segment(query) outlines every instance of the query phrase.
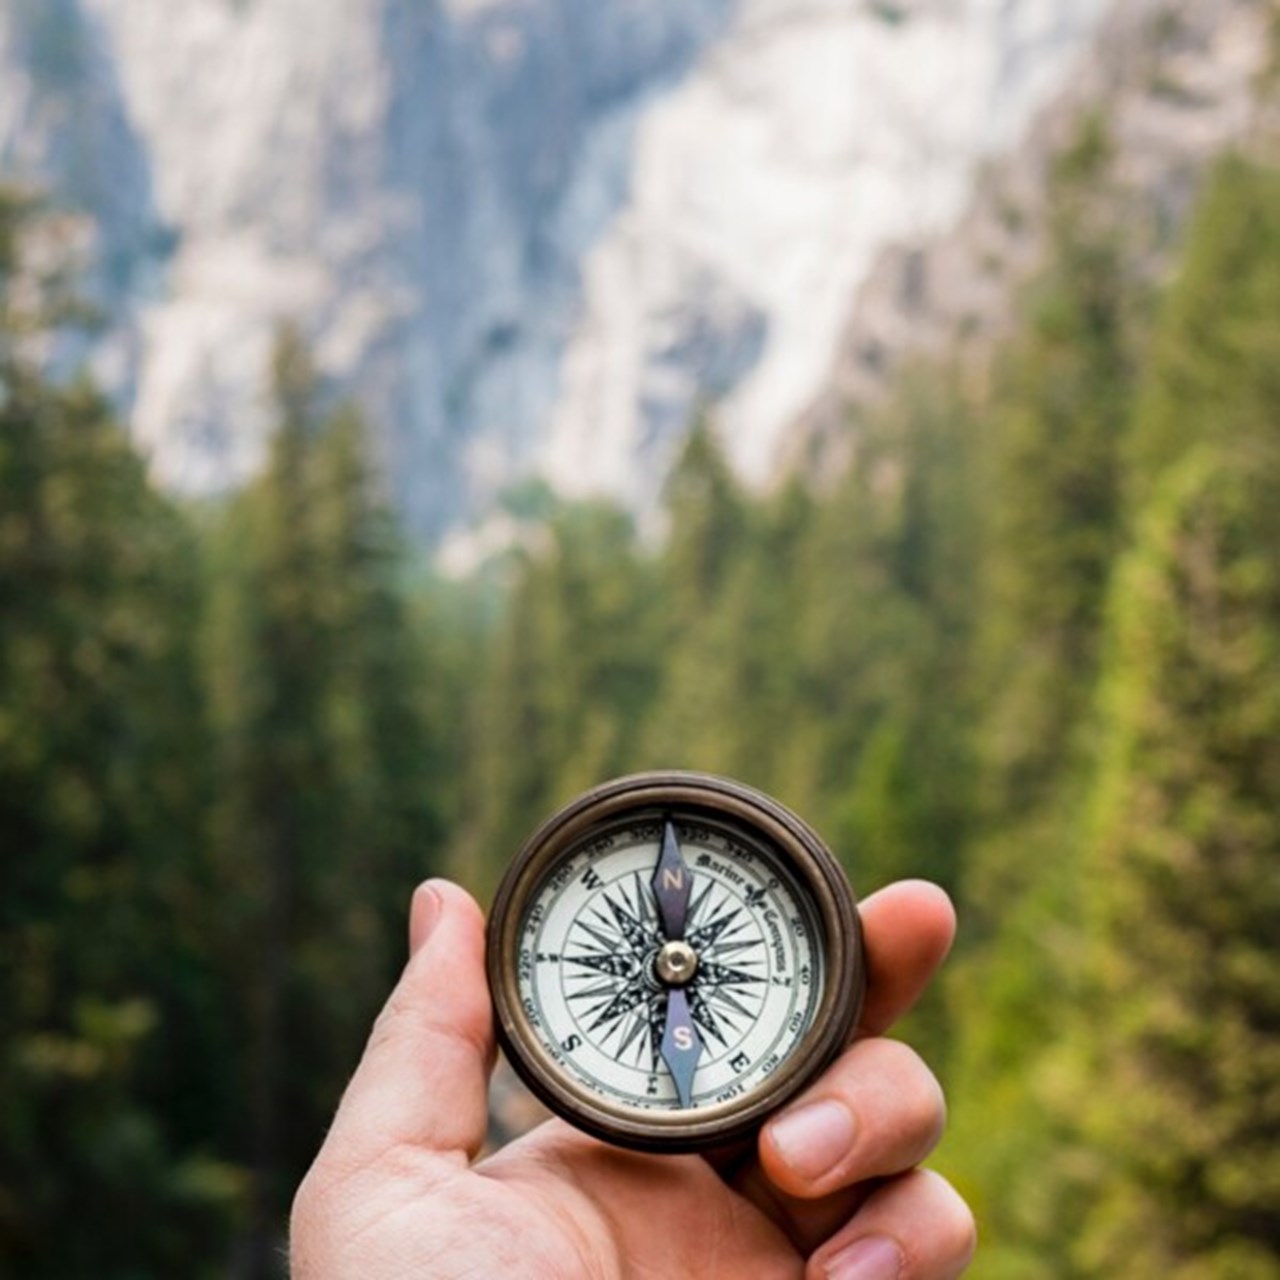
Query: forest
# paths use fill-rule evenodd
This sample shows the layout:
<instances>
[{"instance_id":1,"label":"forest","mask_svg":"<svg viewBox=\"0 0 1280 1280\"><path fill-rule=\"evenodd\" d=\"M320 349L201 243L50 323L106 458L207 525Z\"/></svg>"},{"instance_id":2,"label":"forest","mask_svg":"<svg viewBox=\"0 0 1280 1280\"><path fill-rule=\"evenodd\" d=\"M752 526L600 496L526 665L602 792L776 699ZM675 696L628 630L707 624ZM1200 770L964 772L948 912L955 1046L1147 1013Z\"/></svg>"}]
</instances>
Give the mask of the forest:
<instances>
[{"instance_id":1,"label":"forest","mask_svg":"<svg viewBox=\"0 0 1280 1280\"><path fill-rule=\"evenodd\" d=\"M607 503L563 503L532 486L508 498L527 536L470 582L443 581L403 536L385 500L359 413L332 399L296 334L282 331L275 359L275 437L261 478L224 502L180 503L153 488L114 411L87 381L45 375L43 355L91 317L31 248L42 210L13 192L0 203L0 1276L69 1280L282 1275L286 1210L403 958L407 899L423 877L448 874L485 899L531 826L579 789L635 768L690 767L728 774L776 794L825 834L861 895L903 875L934 878L958 901L962 934L942 983L901 1032L937 1066L951 1097L952 1128L936 1161L974 1204L983 1239L974 1274L995 1279L1276 1280L1280 1266L1280 171L1260 156L1221 159L1165 273L1154 283L1098 121L1055 161L1043 261L991 357L914 363L885 404L851 417L845 467L759 496L742 490L719 451L711 417L694 425L666 492L665 534L655 542Z\"/></svg>"}]
</instances>

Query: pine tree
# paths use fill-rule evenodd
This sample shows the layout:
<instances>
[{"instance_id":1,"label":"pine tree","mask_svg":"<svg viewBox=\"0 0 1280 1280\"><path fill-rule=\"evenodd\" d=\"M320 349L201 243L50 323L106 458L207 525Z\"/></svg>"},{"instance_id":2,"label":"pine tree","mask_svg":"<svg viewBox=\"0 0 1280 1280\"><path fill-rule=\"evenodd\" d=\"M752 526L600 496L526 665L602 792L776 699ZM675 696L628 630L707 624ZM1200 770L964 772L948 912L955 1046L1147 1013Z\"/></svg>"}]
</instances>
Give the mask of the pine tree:
<instances>
[{"instance_id":1,"label":"pine tree","mask_svg":"<svg viewBox=\"0 0 1280 1280\"><path fill-rule=\"evenodd\" d=\"M1274 429L1276 406L1280 401L1280 217L1280 171L1228 155L1218 166L1193 221L1176 283L1160 314L1151 351L1151 375L1147 377L1126 459L1132 505L1136 511L1169 465L1177 465L1188 450L1212 441L1237 449L1245 445L1263 455L1280 450L1280 437Z\"/></svg>"},{"instance_id":2,"label":"pine tree","mask_svg":"<svg viewBox=\"0 0 1280 1280\"><path fill-rule=\"evenodd\" d=\"M972 766L970 688L976 615L976 496L973 490L972 439L976 425L956 371L928 366L907 371L885 411L863 426L862 458L855 470L856 494L845 498L846 520L874 524L878 579L864 571L854 589L858 622L847 629L845 646L874 619L877 656L873 667L856 663L842 678L861 691L861 705L851 705L841 718L862 731L844 759L856 761L851 783L844 786L843 828L847 841L878 880L923 874L954 890L971 820ZM853 559L834 560L821 578L827 592L843 578L854 578Z\"/></svg>"},{"instance_id":3,"label":"pine tree","mask_svg":"<svg viewBox=\"0 0 1280 1280\"><path fill-rule=\"evenodd\" d=\"M210 1274L192 1255L216 1256L237 1194L235 1171L220 1163L208 1129L227 1101L216 1062L223 1027L203 1020L213 987L203 925L207 906L202 834L209 761L194 642L199 608L195 547L176 511L149 490L143 468L104 401L88 385L52 385L24 355L33 337L47 338L68 316L67 308L28 276L21 235L34 210L24 202L0 198L0 842L0 1085L6 1100L0 1119L0 1268L32 1276Z\"/></svg>"},{"instance_id":4,"label":"pine tree","mask_svg":"<svg viewBox=\"0 0 1280 1280\"><path fill-rule=\"evenodd\" d=\"M772 503L749 503L735 481L708 421L698 421L666 490L670 533L660 561L663 635L661 688L649 715L644 740L646 759L659 766L689 768L732 775L763 788L789 794L792 803L803 804L783 773L807 786L810 779L798 760L808 754L795 729L802 719L803 661L793 648L795 609L807 575L802 562L813 501L799 484L788 485Z\"/></svg>"},{"instance_id":5,"label":"pine tree","mask_svg":"<svg viewBox=\"0 0 1280 1280\"><path fill-rule=\"evenodd\" d=\"M630 519L608 505L589 503L555 509L533 545L515 553L503 618L478 684L475 765L470 788L475 812L464 822L454 860L481 889L491 887L530 831L549 811L579 791L639 765L639 734L663 658L662 603L651 568L639 552Z\"/></svg>"},{"instance_id":6,"label":"pine tree","mask_svg":"<svg viewBox=\"0 0 1280 1280\"><path fill-rule=\"evenodd\" d=\"M702 416L693 423L680 456L665 488L665 502L670 527L663 557L676 629L681 632L697 625L724 586L747 533L744 498L724 456L709 418Z\"/></svg>"},{"instance_id":7,"label":"pine tree","mask_svg":"<svg viewBox=\"0 0 1280 1280\"><path fill-rule=\"evenodd\" d=\"M1184 263L1161 313L1133 441L1129 490L1137 511L1137 541L1115 583L1113 655L1107 678L1089 902L1095 929L1090 987L1080 996L1090 1018L1085 1095L1063 1098L1064 1116L1083 1115L1099 1186L1076 1256L1086 1270L1107 1267L1124 1251L1127 1275L1232 1277L1275 1276L1280 1248L1272 1211L1280 1188L1280 1108L1274 1083L1280 1076L1280 971L1274 959L1280 912L1274 868L1280 847L1277 664L1280 647L1279 381L1280 175L1230 157L1214 176L1189 234Z\"/></svg>"},{"instance_id":8,"label":"pine tree","mask_svg":"<svg viewBox=\"0 0 1280 1280\"><path fill-rule=\"evenodd\" d=\"M1124 437L1135 393L1138 291L1127 259L1123 216L1110 175L1111 143L1104 123L1091 118L1056 163L1050 191L1048 260L1026 299L1027 327L999 362L989 431L977 444L988 520L982 573L984 624L981 645L986 670L984 748L990 824L997 828L1051 800L1092 692L1107 583L1122 531L1121 486Z\"/></svg>"},{"instance_id":9,"label":"pine tree","mask_svg":"<svg viewBox=\"0 0 1280 1280\"><path fill-rule=\"evenodd\" d=\"M1111 176L1111 146L1104 122L1093 118L1055 163L1051 180L1046 262L1023 302L1024 324L998 362L986 428L976 439L975 479L983 496L974 690L977 801L962 883L965 951L951 967L948 988L957 1035L951 1078L957 1104L948 1152L986 1227L986 1264L994 1276L1070 1275L1065 1238L1070 1229L1055 1166L1066 1134L1046 1099L1054 1045L1073 994L1082 835L1078 818L1089 773L1089 732L1112 565L1125 533L1123 447L1136 393L1137 361L1146 298L1132 277L1122 204ZM1031 1167L1043 1172L1029 1185L1022 1174Z\"/></svg>"},{"instance_id":10,"label":"pine tree","mask_svg":"<svg viewBox=\"0 0 1280 1280\"><path fill-rule=\"evenodd\" d=\"M1164 480L1117 579L1115 650L1105 684L1104 766L1097 785L1098 824L1089 902L1095 927L1086 1015L1074 1025L1091 1058L1083 1095L1076 1099L1094 1155L1096 1194L1075 1255L1089 1274L1243 1280L1276 1276L1280 1259L1280 993L1280 821L1280 584L1279 468L1223 458L1210 448L1193 453Z\"/></svg>"},{"instance_id":11,"label":"pine tree","mask_svg":"<svg viewBox=\"0 0 1280 1280\"><path fill-rule=\"evenodd\" d=\"M400 960L403 907L412 886L431 871L442 836L434 804L439 748L424 715L426 670L403 598L401 559L392 523L377 490L358 419L348 412L324 414L317 380L301 341L286 331L275 356L279 423L266 473L230 509L214 549L215 602L208 646L225 781L215 830L224 911L222 959L248 1050L238 1065L246 1102L238 1145L253 1173L253 1209L238 1268L249 1277L275 1274L287 1201L311 1157Z\"/></svg>"},{"instance_id":12,"label":"pine tree","mask_svg":"<svg viewBox=\"0 0 1280 1280\"><path fill-rule=\"evenodd\" d=\"M789 693L798 664L787 650L792 627L788 603L794 601L799 569L796 562L808 498L795 489L772 511L763 511L748 525L744 508L731 492L708 484L703 505L672 505L672 539L662 566L666 602L663 687L646 730L646 748L651 758L663 765L726 773L763 788L777 787L778 752L787 740L799 707ZM686 469L677 474L676 495L684 500L690 476L705 467L714 475L724 461L700 444L686 456Z\"/></svg>"}]
</instances>

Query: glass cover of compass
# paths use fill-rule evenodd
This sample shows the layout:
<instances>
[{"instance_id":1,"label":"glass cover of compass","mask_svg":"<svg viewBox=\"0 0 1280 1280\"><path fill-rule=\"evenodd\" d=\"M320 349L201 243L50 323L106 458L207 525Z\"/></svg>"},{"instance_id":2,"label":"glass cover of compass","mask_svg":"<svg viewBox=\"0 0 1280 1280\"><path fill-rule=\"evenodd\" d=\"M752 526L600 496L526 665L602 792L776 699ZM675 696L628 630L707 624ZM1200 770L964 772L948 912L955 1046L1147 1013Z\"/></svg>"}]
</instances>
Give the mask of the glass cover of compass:
<instances>
[{"instance_id":1,"label":"glass cover of compass","mask_svg":"<svg viewBox=\"0 0 1280 1280\"><path fill-rule=\"evenodd\" d=\"M852 892L842 870L813 830L778 802L737 782L708 775L668 772L617 779L581 796L545 822L521 850L499 889L489 921L487 961L501 1044L519 1075L550 1108L587 1132L620 1145L655 1151L694 1151L740 1139L816 1077L846 1045L856 1024L865 983L861 933Z\"/></svg>"}]
</instances>

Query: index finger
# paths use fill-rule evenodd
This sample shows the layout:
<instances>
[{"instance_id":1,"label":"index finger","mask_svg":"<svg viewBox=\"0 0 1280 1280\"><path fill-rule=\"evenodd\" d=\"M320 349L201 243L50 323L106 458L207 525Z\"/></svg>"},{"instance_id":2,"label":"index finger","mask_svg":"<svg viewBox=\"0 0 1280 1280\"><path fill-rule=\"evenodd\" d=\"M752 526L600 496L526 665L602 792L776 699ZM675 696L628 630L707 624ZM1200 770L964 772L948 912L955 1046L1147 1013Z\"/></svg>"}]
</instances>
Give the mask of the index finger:
<instances>
[{"instance_id":1,"label":"index finger","mask_svg":"<svg viewBox=\"0 0 1280 1280\"><path fill-rule=\"evenodd\" d=\"M912 1008L949 952L955 936L956 918L950 899L942 889L928 881L912 880L893 883L860 903L867 971L867 989L856 1037L879 1036Z\"/></svg>"}]
</instances>

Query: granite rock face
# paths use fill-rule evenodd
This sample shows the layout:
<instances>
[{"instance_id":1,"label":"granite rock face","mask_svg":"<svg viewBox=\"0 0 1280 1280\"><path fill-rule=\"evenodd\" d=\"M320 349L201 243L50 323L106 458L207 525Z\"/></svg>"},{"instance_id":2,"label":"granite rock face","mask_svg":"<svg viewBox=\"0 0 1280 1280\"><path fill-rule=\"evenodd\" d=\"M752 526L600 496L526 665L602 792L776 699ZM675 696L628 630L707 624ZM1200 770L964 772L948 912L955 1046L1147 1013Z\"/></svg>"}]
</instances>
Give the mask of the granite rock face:
<instances>
[{"instance_id":1,"label":"granite rock face","mask_svg":"<svg viewBox=\"0 0 1280 1280\"><path fill-rule=\"evenodd\" d=\"M630 134L647 101L690 66L727 19L727 0L446 0L202 0L160 5L151 0L17 0L0 11L0 175L51 187L57 200L89 215L104 269L92 290L114 322L93 363L121 400L160 480L181 490L205 492L237 484L260 466L270 419L266 388L273 334L283 320L300 325L337 394L355 395L378 425L387 470L415 528L429 536L464 516L518 468L555 392L557 357L571 323L580 254L625 198Z\"/></svg>"},{"instance_id":2,"label":"granite rock face","mask_svg":"<svg viewBox=\"0 0 1280 1280\"><path fill-rule=\"evenodd\" d=\"M111 320L87 356L121 404L160 481L184 492L211 492L239 484L261 464L270 427L269 368L273 335L285 320L302 328L335 395L355 397L373 422L389 480L414 530L428 541L483 519L507 485L538 472L566 492L608 492L649 511L685 426L700 403L714 403L731 452L747 476L766 481L786 454L787 429L824 386L859 289L888 243L941 233L962 215L981 165L1013 147L1072 76L1111 0L371 0L12 0L0 9L0 176L42 184L84 217L95 248L88 288Z\"/></svg>"},{"instance_id":3,"label":"granite rock face","mask_svg":"<svg viewBox=\"0 0 1280 1280\"><path fill-rule=\"evenodd\" d=\"M1124 208L1129 257L1151 284L1162 279L1210 165L1226 150L1277 135L1273 111L1261 93L1274 11L1268 0L1125 0L1108 14L1077 74L1036 118L1018 146L983 171L961 216L941 234L889 244L881 250L853 300L837 353L820 392L788 436L785 465L838 470L853 438L848 428L863 408L876 405L906 361L944 355L967 362L979 372L1008 326L1014 300L1042 254L1052 158L1070 145L1085 120L1104 121L1113 156L1114 197Z\"/></svg>"},{"instance_id":4,"label":"granite rock face","mask_svg":"<svg viewBox=\"0 0 1280 1280\"><path fill-rule=\"evenodd\" d=\"M629 493L644 506L698 400L710 398L731 455L747 479L766 484L777 474L791 425L825 381L858 287L886 243L939 233L961 216L980 166L1016 144L1032 119L1062 88L1086 50L1107 0L925 0L910 4L742 0L728 29L681 84L648 111L638 126L630 198L585 260L583 313L569 347L544 457L559 486ZM702 360L686 358L694 341L706 348ZM706 380L704 368L729 375Z\"/></svg>"}]
</instances>

